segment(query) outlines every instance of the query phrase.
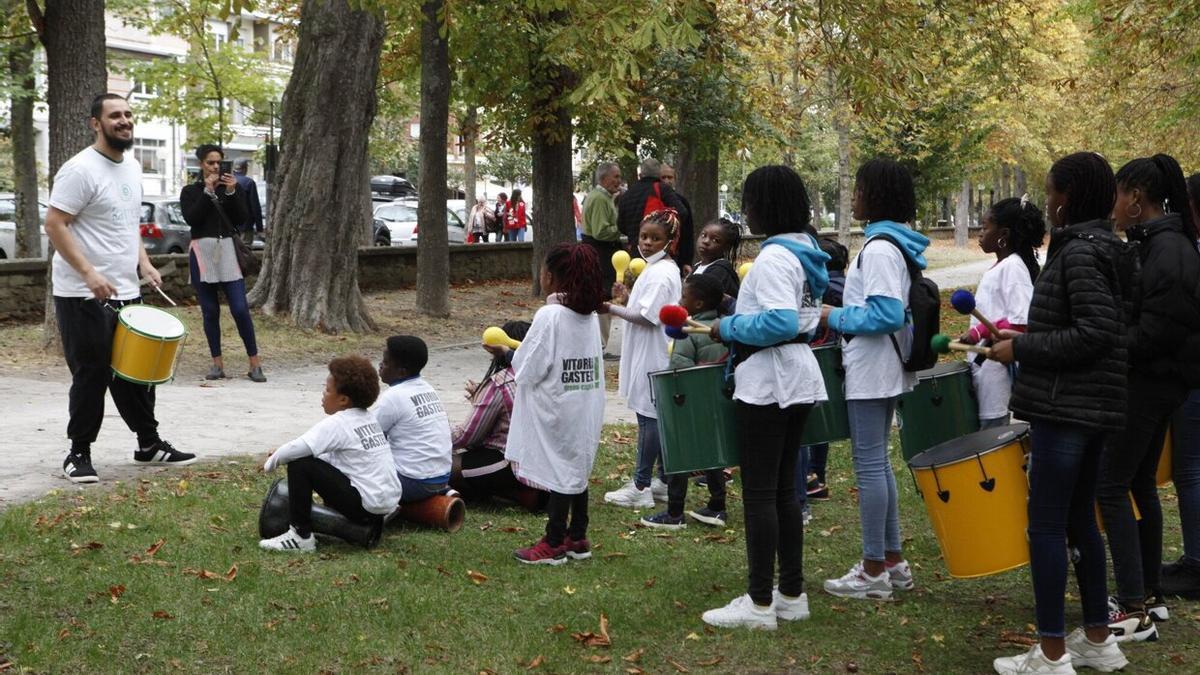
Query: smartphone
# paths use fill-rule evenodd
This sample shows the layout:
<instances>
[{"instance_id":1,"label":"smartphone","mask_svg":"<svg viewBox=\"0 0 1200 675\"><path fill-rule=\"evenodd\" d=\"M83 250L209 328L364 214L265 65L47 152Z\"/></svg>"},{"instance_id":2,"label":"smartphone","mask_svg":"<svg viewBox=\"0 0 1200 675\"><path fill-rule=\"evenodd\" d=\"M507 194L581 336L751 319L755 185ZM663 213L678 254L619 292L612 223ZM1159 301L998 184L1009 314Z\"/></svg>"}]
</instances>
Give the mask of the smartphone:
<instances>
[{"instance_id":1,"label":"smartphone","mask_svg":"<svg viewBox=\"0 0 1200 675\"><path fill-rule=\"evenodd\" d=\"M221 160L219 163L219 172L221 176L228 175L232 175L232 160Z\"/></svg>"}]
</instances>

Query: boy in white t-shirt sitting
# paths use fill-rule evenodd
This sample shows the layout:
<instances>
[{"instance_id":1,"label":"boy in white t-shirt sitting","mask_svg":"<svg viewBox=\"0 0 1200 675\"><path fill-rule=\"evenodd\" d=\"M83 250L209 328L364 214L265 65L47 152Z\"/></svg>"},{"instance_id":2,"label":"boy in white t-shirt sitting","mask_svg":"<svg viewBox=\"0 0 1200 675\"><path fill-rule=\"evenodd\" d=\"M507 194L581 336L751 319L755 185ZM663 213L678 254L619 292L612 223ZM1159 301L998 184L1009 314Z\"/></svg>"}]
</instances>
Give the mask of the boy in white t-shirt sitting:
<instances>
[{"instance_id":1,"label":"boy in white t-shirt sitting","mask_svg":"<svg viewBox=\"0 0 1200 675\"><path fill-rule=\"evenodd\" d=\"M260 547L269 550L312 552L316 545L312 530L311 515L314 492L321 496L326 506L337 511L351 521L382 529L384 516L395 509L401 493L400 481L392 469L387 441L368 408L378 397L379 385L370 362L364 357L353 355L331 360L321 405L328 416L300 437L278 448L267 460L263 467L268 473L281 464L287 464L290 526L288 531L273 538L260 540Z\"/></svg>"},{"instance_id":2,"label":"boy in white t-shirt sitting","mask_svg":"<svg viewBox=\"0 0 1200 675\"><path fill-rule=\"evenodd\" d=\"M453 461L450 424L438 393L419 375L428 361L428 349L423 340L414 336L393 336L388 339L379 370L379 377L390 386L381 394L373 412L390 445L395 468L403 488L400 503L417 502L447 491Z\"/></svg>"}]
</instances>

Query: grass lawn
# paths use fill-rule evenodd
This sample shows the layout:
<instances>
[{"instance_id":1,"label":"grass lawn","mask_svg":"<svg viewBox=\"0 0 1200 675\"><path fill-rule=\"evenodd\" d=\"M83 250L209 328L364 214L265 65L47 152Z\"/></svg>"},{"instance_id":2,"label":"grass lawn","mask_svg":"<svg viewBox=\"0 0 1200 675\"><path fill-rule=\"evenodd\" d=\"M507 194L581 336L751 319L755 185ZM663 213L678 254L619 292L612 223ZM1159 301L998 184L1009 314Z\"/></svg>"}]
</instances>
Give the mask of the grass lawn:
<instances>
[{"instance_id":1,"label":"grass lawn","mask_svg":"<svg viewBox=\"0 0 1200 675\"><path fill-rule=\"evenodd\" d=\"M315 556L268 554L256 548L257 511L271 479L250 459L179 470L146 472L138 482L65 492L0 512L0 672L182 671L187 672L579 672L986 672L993 657L1024 649L1031 637L1032 599L1027 568L975 581L948 578L922 504L905 469L897 472L907 556L916 568L918 588L890 604L841 600L820 592L821 579L842 574L859 554L857 516L847 446L835 443L830 455L831 501L814 504L815 519L806 534L806 575L813 615L810 621L782 624L776 633L709 629L698 615L745 591L745 560L739 486L731 483L731 526L724 532L696 524L670 536L636 526L635 513L601 504L603 491L617 486L634 464L633 427L607 427L590 494L594 559L553 568L522 566L513 560L511 551L540 537L544 517L502 507L472 506L465 528L454 535L402 525L390 529L380 547L369 552L338 543L323 543ZM1200 605L1178 601L1158 643L1128 647L1135 672L1194 672L1200 665ZM1166 490L1167 558L1178 556L1179 524L1173 492ZM600 635L603 615L611 646L587 646L589 634ZM1080 622L1073 594L1068 601L1068 622ZM701 505L704 490L692 488L688 505Z\"/></svg>"}]
</instances>

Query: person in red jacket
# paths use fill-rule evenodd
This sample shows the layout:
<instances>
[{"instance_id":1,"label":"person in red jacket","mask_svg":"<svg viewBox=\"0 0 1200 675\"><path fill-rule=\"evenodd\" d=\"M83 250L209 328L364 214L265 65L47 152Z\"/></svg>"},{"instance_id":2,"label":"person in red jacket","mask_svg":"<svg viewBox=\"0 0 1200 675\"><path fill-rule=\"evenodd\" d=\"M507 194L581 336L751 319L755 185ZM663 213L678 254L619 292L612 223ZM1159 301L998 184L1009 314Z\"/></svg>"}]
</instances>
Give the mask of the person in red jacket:
<instances>
[{"instance_id":1,"label":"person in red jacket","mask_svg":"<svg viewBox=\"0 0 1200 675\"><path fill-rule=\"evenodd\" d=\"M514 189L512 196L506 206L506 218L504 234L504 242L524 241L527 224L526 206L520 189Z\"/></svg>"}]
</instances>

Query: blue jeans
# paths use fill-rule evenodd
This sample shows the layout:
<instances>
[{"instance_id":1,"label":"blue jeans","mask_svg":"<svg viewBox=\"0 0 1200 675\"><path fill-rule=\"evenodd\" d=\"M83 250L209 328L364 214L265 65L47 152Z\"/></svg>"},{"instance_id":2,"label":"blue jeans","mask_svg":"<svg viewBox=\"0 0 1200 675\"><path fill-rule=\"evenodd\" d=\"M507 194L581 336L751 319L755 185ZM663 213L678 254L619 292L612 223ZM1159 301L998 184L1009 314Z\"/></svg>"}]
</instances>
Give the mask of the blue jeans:
<instances>
[{"instance_id":1,"label":"blue jeans","mask_svg":"<svg viewBox=\"0 0 1200 675\"><path fill-rule=\"evenodd\" d=\"M402 488L400 503L410 503L422 501L445 491L448 486L448 482L432 483L426 480L412 478L399 473L398 474Z\"/></svg>"},{"instance_id":2,"label":"blue jeans","mask_svg":"<svg viewBox=\"0 0 1200 675\"><path fill-rule=\"evenodd\" d=\"M846 401L852 442L852 456L859 498L863 560L884 561L886 553L902 551L898 506L898 490L888 451L888 441L896 398Z\"/></svg>"},{"instance_id":3,"label":"blue jeans","mask_svg":"<svg viewBox=\"0 0 1200 675\"><path fill-rule=\"evenodd\" d=\"M801 452L805 452L807 459L806 473L815 474L817 481L822 484L826 484L826 471L829 448L829 443L821 443L803 447ZM807 485L807 476L805 474L803 484Z\"/></svg>"},{"instance_id":4,"label":"blue jeans","mask_svg":"<svg viewBox=\"0 0 1200 675\"><path fill-rule=\"evenodd\" d=\"M636 488L643 489L650 486L656 462L658 465L658 477L665 482L666 478L662 467L661 448L657 419L637 414L638 428L637 453L634 481Z\"/></svg>"},{"instance_id":5,"label":"blue jeans","mask_svg":"<svg viewBox=\"0 0 1200 675\"><path fill-rule=\"evenodd\" d=\"M193 280L193 284L202 313L204 331L210 351L210 355L214 358L221 356L220 307L218 289L223 292L228 302L231 314L248 355L252 357L257 355L256 337L250 311L248 306L244 278L233 281L217 283L205 283ZM193 255L193 269L196 269Z\"/></svg>"},{"instance_id":6,"label":"blue jeans","mask_svg":"<svg viewBox=\"0 0 1200 675\"><path fill-rule=\"evenodd\" d=\"M807 502L807 477L810 470L810 466L812 458L812 449L818 446L801 446L799 449L795 472L795 488L796 502L803 507Z\"/></svg>"},{"instance_id":7,"label":"blue jeans","mask_svg":"<svg viewBox=\"0 0 1200 675\"><path fill-rule=\"evenodd\" d=\"M1173 420L1172 476L1178 496L1184 551L1184 555L1200 565L1200 388L1189 392L1188 398L1175 414Z\"/></svg>"},{"instance_id":8,"label":"blue jeans","mask_svg":"<svg viewBox=\"0 0 1200 675\"><path fill-rule=\"evenodd\" d=\"M1038 632L1043 637L1064 637L1066 633L1064 607L1067 577L1068 545L1074 550L1074 566L1082 608L1085 628L1107 624L1107 601L1105 548L1095 518L1095 496L1105 432L1074 425L1036 421L1031 426L1031 447L1029 477L1028 532L1031 559L1030 568L1034 589Z\"/></svg>"}]
</instances>

